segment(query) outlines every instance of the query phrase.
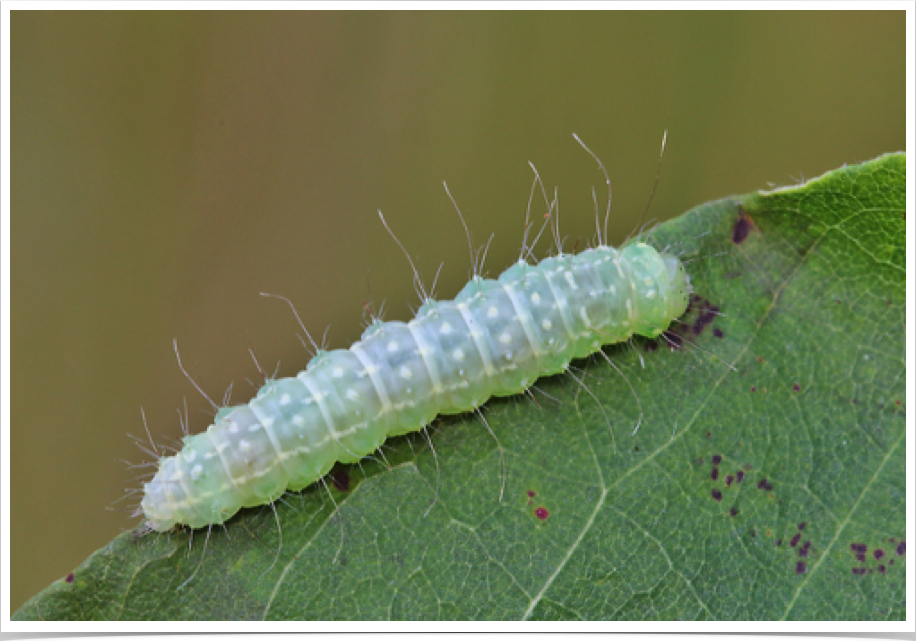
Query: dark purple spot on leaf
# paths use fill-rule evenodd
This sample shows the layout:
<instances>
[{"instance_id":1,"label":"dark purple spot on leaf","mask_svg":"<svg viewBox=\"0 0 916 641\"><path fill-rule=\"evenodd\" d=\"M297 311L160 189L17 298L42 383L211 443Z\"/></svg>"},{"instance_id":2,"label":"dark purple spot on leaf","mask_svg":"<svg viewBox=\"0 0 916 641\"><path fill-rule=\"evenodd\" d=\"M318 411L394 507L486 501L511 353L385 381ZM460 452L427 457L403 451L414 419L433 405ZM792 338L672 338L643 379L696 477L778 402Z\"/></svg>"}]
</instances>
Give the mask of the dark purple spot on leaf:
<instances>
[{"instance_id":1,"label":"dark purple spot on leaf","mask_svg":"<svg viewBox=\"0 0 916 641\"><path fill-rule=\"evenodd\" d=\"M528 490L527 493L528 497L531 498L535 497L536 495L535 491L531 490Z\"/></svg>"},{"instance_id":2,"label":"dark purple spot on leaf","mask_svg":"<svg viewBox=\"0 0 916 641\"><path fill-rule=\"evenodd\" d=\"M721 491L717 489L713 489L711 492L711 496L717 501L721 501L722 499L722 495Z\"/></svg>"},{"instance_id":3,"label":"dark purple spot on leaf","mask_svg":"<svg viewBox=\"0 0 916 641\"><path fill-rule=\"evenodd\" d=\"M886 572L886 568L883 564L879 564L878 566L878 570L880 573L884 573Z\"/></svg>"},{"instance_id":4,"label":"dark purple spot on leaf","mask_svg":"<svg viewBox=\"0 0 916 641\"><path fill-rule=\"evenodd\" d=\"M673 332L667 331L662 334L666 340L666 342L670 345L672 349L678 349L682 346L683 338L679 335Z\"/></svg>"},{"instance_id":5,"label":"dark purple spot on leaf","mask_svg":"<svg viewBox=\"0 0 916 641\"><path fill-rule=\"evenodd\" d=\"M740 483L742 482L745 475L744 471L740 470L736 472L737 478L737 482Z\"/></svg>"},{"instance_id":6,"label":"dark purple spot on leaf","mask_svg":"<svg viewBox=\"0 0 916 641\"><path fill-rule=\"evenodd\" d=\"M731 507L729 511L729 515L732 517L736 516L738 512L737 508L735 507Z\"/></svg>"},{"instance_id":7,"label":"dark purple spot on leaf","mask_svg":"<svg viewBox=\"0 0 916 641\"><path fill-rule=\"evenodd\" d=\"M757 488L763 490L768 491L772 490L772 486L764 476L757 484Z\"/></svg>"},{"instance_id":8,"label":"dark purple spot on leaf","mask_svg":"<svg viewBox=\"0 0 916 641\"><path fill-rule=\"evenodd\" d=\"M755 529L751 529L749 533L752 538L755 538L757 534Z\"/></svg>"},{"instance_id":9,"label":"dark purple spot on leaf","mask_svg":"<svg viewBox=\"0 0 916 641\"><path fill-rule=\"evenodd\" d=\"M712 458L712 463L715 467L716 466L720 464L722 459L721 455L716 454Z\"/></svg>"},{"instance_id":10,"label":"dark purple spot on leaf","mask_svg":"<svg viewBox=\"0 0 916 641\"><path fill-rule=\"evenodd\" d=\"M803 531L807 525L806 522L800 522L797 527L799 531Z\"/></svg>"},{"instance_id":11,"label":"dark purple spot on leaf","mask_svg":"<svg viewBox=\"0 0 916 641\"><path fill-rule=\"evenodd\" d=\"M875 559L876 560L880 560L885 554L884 550L879 548L879 549L874 550L873 555Z\"/></svg>"},{"instance_id":12,"label":"dark purple spot on leaf","mask_svg":"<svg viewBox=\"0 0 916 641\"><path fill-rule=\"evenodd\" d=\"M713 334L716 338L720 338L720 339L724 337L724 334L721 329L717 328L714 328L713 333Z\"/></svg>"},{"instance_id":13,"label":"dark purple spot on leaf","mask_svg":"<svg viewBox=\"0 0 916 641\"><path fill-rule=\"evenodd\" d=\"M699 335L708 326L714 321L719 311L719 307L711 304L707 301L703 301L701 306L698 309L698 316L691 329L694 335Z\"/></svg>"},{"instance_id":14,"label":"dark purple spot on leaf","mask_svg":"<svg viewBox=\"0 0 916 641\"><path fill-rule=\"evenodd\" d=\"M332 481L336 489L344 492L349 491L350 483L350 478L347 471L341 469L332 473Z\"/></svg>"},{"instance_id":15,"label":"dark purple spot on leaf","mask_svg":"<svg viewBox=\"0 0 916 641\"><path fill-rule=\"evenodd\" d=\"M756 392L756 386L752 386L750 389L751 392Z\"/></svg>"},{"instance_id":16,"label":"dark purple spot on leaf","mask_svg":"<svg viewBox=\"0 0 916 641\"><path fill-rule=\"evenodd\" d=\"M867 545L860 543L854 543L850 544L850 549L856 552L866 552L867 550Z\"/></svg>"},{"instance_id":17,"label":"dark purple spot on leaf","mask_svg":"<svg viewBox=\"0 0 916 641\"><path fill-rule=\"evenodd\" d=\"M798 553L800 557L807 557L811 545L810 541L806 541L803 546L799 548Z\"/></svg>"},{"instance_id":18,"label":"dark purple spot on leaf","mask_svg":"<svg viewBox=\"0 0 916 641\"><path fill-rule=\"evenodd\" d=\"M793 391L798 392L800 391L800 387L797 383L793 385Z\"/></svg>"},{"instance_id":19,"label":"dark purple spot on leaf","mask_svg":"<svg viewBox=\"0 0 916 641\"><path fill-rule=\"evenodd\" d=\"M798 561L796 564L796 574L799 575L803 574L807 571L807 567L805 562L803 561Z\"/></svg>"},{"instance_id":20,"label":"dark purple spot on leaf","mask_svg":"<svg viewBox=\"0 0 916 641\"><path fill-rule=\"evenodd\" d=\"M896 553L899 557L900 556L904 555L906 551L906 545L905 541L901 541L898 545L896 549Z\"/></svg>"},{"instance_id":21,"label":"dark purple spot on leaf","mask_svg":"<svg viewBox=\"0 0 916 641\"><path fill-rule=\"evenodd\" d=\"M74 574L71 572L66 576L65 581L72 584L74 581Z\"/></svg>"},{"instance_id":22,"label":"dark purple spot on leaf","mask_svg":"<svg viewBox=\"0 0 916 641\"><path fill-rule=\"evenodd\" d=\"M541 520L545 520L549 517L549 513L547 509L542 507L540 507L535 510L535 515Z\"/></svg>"},{"instance_id":23,"label":"dark purple spot on leaf","mask_svg":"<svg viewBox=\"0 0 916 641\"><path fill-rule=\"evenodd\" d=\"M856 575L863 575L866 573L866 569L857 567L856 568L852 568L852 573Z\"/></svg>"},{"instance_id":24,"label":"dark purple spot on leaf","mask_svg":"<svg viewBox=\"0 0 916 641\"><path fill-rule=\"evenodd\" d=\"M726 487L730 487L730 486L734 480L734 477L730 475L727 475L725 480L726 482Z\"/></svg>"},{"instance_id":25,"label":"dark purple spot on leaf","mask_svg":"<svg viewBox=\"0 0 916 641\"><path fill-rule=\"evenodd\" d=\"M777 546L781 546L783 541L781 538L779 539L777 539L776 544Z\"/></svg>"},{"instance_id":26,"label":"dark purple spot on leaf","mask_svg":"<svg viewBox=\"0 0 916 641\"><path fill-rule=\"evenodd\" d=\"M857 552L856 555L856 559L861 562L864 562L866 559L866 554L863 552Z\"/></svg>"},{"instance_id":27,"label":"dark purple spot on leaf","mask_svg":"<svg viewBox=\"0 0 916 641\"><path fill-rule=\"evenodd\" d=\"M801 537L801 534L795 534L792 538L790 542L790 546L794 548L798 543Z\"/></svg>"},{"instance_id":28,"label":"dark purple spot on leaf","mask_svg":"<svg viewBox=\"0 0 916 641\"><path fill-rule=\"evenodd\" d=\"M749 216L739 204L739 216L733 228L733 233L732 242L737 245L744 242L754 226L753 222L750 216Z\"/></svg>"},{"instance_id":29,"label":"dark purple spot on leaf","mask_svg":"<svg viewBox=\"0 0 916 641\"><path fill-rule=\"evenodd\" d=\"M718 468L714 467L711 471L710 478L714 481L718 479L719 473Z\"/></svg>"}]
</instances>

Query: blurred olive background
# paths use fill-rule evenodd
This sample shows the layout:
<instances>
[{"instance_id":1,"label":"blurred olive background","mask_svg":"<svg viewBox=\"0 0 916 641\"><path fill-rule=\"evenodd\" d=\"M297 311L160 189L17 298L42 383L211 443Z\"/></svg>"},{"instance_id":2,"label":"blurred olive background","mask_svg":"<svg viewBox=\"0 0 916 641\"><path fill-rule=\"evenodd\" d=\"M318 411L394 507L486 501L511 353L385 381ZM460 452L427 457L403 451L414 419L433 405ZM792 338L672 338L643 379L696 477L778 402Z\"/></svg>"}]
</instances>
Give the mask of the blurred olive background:
<instances>
[{"instance_id":1,"label":"blurred olive background","mask_svg":"<svg viewBox=\"0 0 916 641\"><path fill-rule=\"evenodd\" d=\"M177 337L186 367L215 399L234 381L233 400L247 401L261 377L246 350L251 345L265 370L291 376L308 362L294 317L282 302L258 297L260 290L290 296L311 332L332 347L345 347L360 336L364 303L385 304L387 319L407 319L415 302L408 263L376 218L380 207L429 284L442 260L439 297L452 297L468 277L467 247L462 227L441 185L446 180L480 245L495 233L486 266L493 277L517 257L534 162L549 189L558 186L566 248L585 247L594 231L592 184L603 207L603 180L594 162L570 137L576 131L604 161L614 184L611 241L620 242L641 217L653 183L662 132L669 131L661 181L649 218L667 219L708 200L794 181L905 147L905 12L514 13L208 12L16 12L12 14L12 355L16 363L11 426L12 609L138 521L105 508L138 484L120 459L140 462L147 458L126 435L143 435L140 406L158 443L181 435L176 410L187 395L193 432L209 424L208 405L179 373L171 343Z\"/></svg>"}]
</instances>

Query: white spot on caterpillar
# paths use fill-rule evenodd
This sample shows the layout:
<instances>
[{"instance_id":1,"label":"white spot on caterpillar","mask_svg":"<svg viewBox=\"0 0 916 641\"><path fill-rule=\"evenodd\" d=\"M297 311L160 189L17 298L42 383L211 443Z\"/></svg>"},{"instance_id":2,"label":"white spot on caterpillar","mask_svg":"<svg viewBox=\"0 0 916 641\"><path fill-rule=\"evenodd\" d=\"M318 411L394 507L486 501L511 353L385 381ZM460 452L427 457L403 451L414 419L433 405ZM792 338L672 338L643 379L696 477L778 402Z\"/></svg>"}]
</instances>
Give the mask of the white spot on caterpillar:
<instances>
[{"instance_id":1,"label":"white spot on caterpillar","mask_svg":"<svg viewBox=\"0 0 916 641\"><path fill-rule=\"evenodd\" d=\"M350 388L351 389L348 389L346 394L348 399L355 401L359 399L359 394L354 389Z\"/></svg>"},{"instance_id":2,"label":"white spot on caterpillar","mask_svg":"<svg viewBox=\"0 0 916 641\"><path fill-rule=\"evenodd\" d=\"M550 320L549 319L545 319L542 321L542 325L543 329L548 330L548 331L552 329L552 324Z\"/></svg>"},{"instance_id":3,"label":"white spot on caterpillar","mask_svg":"<svg viewBox=\"0 0 916 641\"><path fill-rule=\"evenodd\" d=\"M402 365L399 371L400 376L405 379L412 379L412 373L410 369L406 365Z\"/></svg>"},{"instance_id":4,"label":"white spot on caterpillar","mask_svg":"<svg viewBox=\"0 0 916 641\"><path fill-rule=\"evenodd\" d=\"M288 393L284 393L281 397L279 403L281 405L286 405L290 403L291 401L291 397Z\"/></svg>"},{"instance_id":5,"label":"white spot on caterpillar","mask_svg":"<svg viewBox=\"0 0 916 641\"><path fill-rule=\"evenodd\" d=\"M336 366L333 370L332 375L335 378L339 378L343 376L343 370L340 366Z\"/></svg>"},{"instance_id":6,"label":"white spot on caterpillar","mask_svg":"<svg viewBox=\"0 0 916 641\"><path fill-rule=\"evenodd\" d=\"M190 477L193 481L197 481L202 475L204 469L202 465L198 463L192 468L190 473Z\"/></svg>"},{"instance_id":7,"label":"white spot on caterpillar","mask_svg":"<svg viewBox=\"0 0 916 641\"><path fill-rule=\"evenodd\" d=\"M540 297L538 293L534 292L531 296L530 298L532 303L536 304L537 306L540 302Z\"/></svg>"},{"instance_id":8,"label":"white spot on caterpillar","mask_svg":"<svg viewBox=\"0 0 916 641\"><path fill-rule=\"evenodd\" d=\"M448 335L452 333L453 329L451 325L447 322L444 322L441 327L440 330L442 335Z\"/></svg>"},{"instance_id":9,"label":"white spot on caterpillar","mask_svg":"<svg viewBox=\"0 0 916 641\"><path fill-rule=\"evenodd\" d=\"M488 311L488 317L491 318L496 318L498 315L498 311L496 307L495 306L491 306Z\"/></svg>"},{"instance_id":10,"label":"white spot on caterpillar","mask_svg":"<svg viewBox=\"0 0 916 641\"><path fill-rule=\"evenodd\" d=\"M252 446L247 440L241 439L239 442L239 450L244 453L250 452Z\"/></svg>"},{"instance_id":11,"label":"white spot on caterpillar","mask_svg":"<svg viewBox=\"0 0 916 641\"><path fill-rule=\"evenodd\" d=\"M465 356L463 350L459 349L455 349L452 353L452 355L454 359L459 361L463 361Z\"/></svg>"},{"instance_id":12,"label":"white spot on caterpillar","mask_svg":"<svg viewBox=\"0 0 916 641\"><path fill-rule=\"evenodd\" d=\"M499 336L500 343L507 345L511 343L511 336L509 333L505 332Z\"/></svg>"}]
</instances>

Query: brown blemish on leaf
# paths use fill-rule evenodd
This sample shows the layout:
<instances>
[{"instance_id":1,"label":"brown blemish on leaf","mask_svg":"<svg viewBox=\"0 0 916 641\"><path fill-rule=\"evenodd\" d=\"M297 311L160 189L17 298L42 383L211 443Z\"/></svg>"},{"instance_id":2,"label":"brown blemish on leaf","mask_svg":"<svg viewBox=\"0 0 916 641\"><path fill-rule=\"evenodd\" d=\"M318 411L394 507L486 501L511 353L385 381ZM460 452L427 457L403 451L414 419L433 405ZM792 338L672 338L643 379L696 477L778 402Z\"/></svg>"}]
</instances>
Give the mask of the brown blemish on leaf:
<instances>
[{"instance_id":1,"label":"brown blemish on leaf","mask_svg":"<svg viewBox=\"0 0 916 641\"><path fill-rule=\"evenodd\" d=\"M349 491L350 487L350 476L346 470L341 469L331 473L332 482L336 489L343 492Z\"/></svg>"},{"instance_id":2,"label":"brown blemish on leaf","mask_svg":"<svg viewBox=\"0 0 916 641\"><path fill-rule=\"evenodd\" d=\"M737 245L739 245L744 242L752 230L756 228L756 227L752 219L745 211L740 204L738 207L739 216L734 226L733 231L732 242Z\"/></svg>"}]
</instances>

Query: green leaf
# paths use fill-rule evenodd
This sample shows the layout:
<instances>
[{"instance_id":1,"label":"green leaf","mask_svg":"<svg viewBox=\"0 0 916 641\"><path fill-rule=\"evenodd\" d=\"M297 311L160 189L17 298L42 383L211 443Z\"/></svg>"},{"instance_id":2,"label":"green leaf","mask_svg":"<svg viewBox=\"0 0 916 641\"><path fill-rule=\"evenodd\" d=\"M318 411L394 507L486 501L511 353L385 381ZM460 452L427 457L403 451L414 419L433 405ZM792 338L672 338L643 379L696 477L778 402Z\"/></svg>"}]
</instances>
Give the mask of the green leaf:
<instances>
[{"instance_id":1,"label":"green leaf","mask_svg":"<svg viewBox=\"0 0 916 641\"><path fill-rule=\"evenodd\" d=\"M438 419L430 429L435 458L422 433L392 440L375 460L334 470L332 481L288 496L275 507L245 510L223 528L189 533L119 537L17 611L17 619L883 619L905 619L905 154L899 153L831 172L804 185L705 204L656 229L652 242L696 258L687 266L700 299L675 331L685 339L680 349L644 341L605 349L615 368L600 358L579 363L573 374L539 381L533 396L494 400L483 408L487 426L474 415Z\"/></svg>"}]
</instances>

